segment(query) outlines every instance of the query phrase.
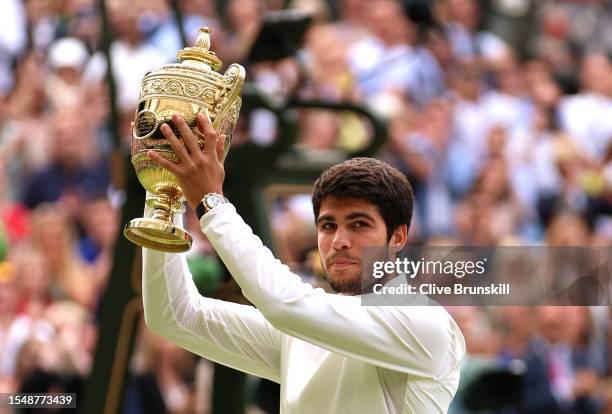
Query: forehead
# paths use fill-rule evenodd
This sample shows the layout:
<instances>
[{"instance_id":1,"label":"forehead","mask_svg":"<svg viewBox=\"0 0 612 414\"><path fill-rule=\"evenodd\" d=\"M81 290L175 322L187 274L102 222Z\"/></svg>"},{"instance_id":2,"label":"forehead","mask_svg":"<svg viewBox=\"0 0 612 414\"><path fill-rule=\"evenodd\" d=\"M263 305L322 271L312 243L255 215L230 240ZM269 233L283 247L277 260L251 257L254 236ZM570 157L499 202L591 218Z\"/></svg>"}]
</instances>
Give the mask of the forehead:
<instances>
[{"instance_id":1,"label":"forehead","mask_svg":"<svg viewBox=\"0 0 612 414\"><path fill-rule=\"evenodd\" d=\"M377 220L384 221L376 205L362 198L344 197L338 197L328 196L322 200L319 212L319 217L328 216L338 219L343 218L354 213L364 213Z\"/></svg>"}]
</instances>

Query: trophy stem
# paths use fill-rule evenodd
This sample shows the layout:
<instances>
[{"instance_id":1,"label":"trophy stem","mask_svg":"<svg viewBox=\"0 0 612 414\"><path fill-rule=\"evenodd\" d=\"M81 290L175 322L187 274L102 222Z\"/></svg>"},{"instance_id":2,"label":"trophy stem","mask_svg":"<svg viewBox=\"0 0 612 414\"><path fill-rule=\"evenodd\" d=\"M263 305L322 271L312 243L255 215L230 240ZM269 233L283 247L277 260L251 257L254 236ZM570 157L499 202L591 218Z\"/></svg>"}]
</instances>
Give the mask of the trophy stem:
<instances>
[{"instance_id":1,"label":"trophy stem","mask_svg":"<svg viewBox=\"0 0 612 414\"><path fill-rule=\"evenodd\" d=\"M159 220L168 222L169 224L173 223L171 211L172 210L161 207L157 207L154 211L152 217Z\"/></svg>"},{"instance_id":2,"label":"trophy stem","mask_svg":"<svg viewBox=\"0 0 612 414\"><path fill-rule=\"evenodd\" d=\"M154 212L153 210L152 218L166 222L169 224L173 224L173 213L172 202L169 197L161 196L160 197L156 197L156 199L153 203Z\"/></svg>"},{"instance_id":3,"label":"trophy stem","mask_svg":"<svg viewBox=\"0 0 612 414\"><path fill-rule=\"evenodd\" d=\"M152 216L152 218L163 221L171 225L173 224L174 214L185 212L184 207L181 201L181 193L172 189L164 188L159 190L158 194L149 198L147 202L154 210Z\"/></svg>"},{"instance_id":4,"label":"trophy stem","mask_svg":"<svg viewBox=\"0 0 612 414\"><path fill-rule=\"evenodd\" d=\"M147 204L154 209L153 214L151 218L142 218L131 220L126 226L124 230L125 236L133 242L141 246L167 252L184 252L190 248L192 241L191 236L184 230L174 224L173 219L174 214L184 212L184 207L181 201L181 196L179 192L173 191L169 191L165 188L160 190L158 194L147 199Z\"/></svg>"}]
</instances>

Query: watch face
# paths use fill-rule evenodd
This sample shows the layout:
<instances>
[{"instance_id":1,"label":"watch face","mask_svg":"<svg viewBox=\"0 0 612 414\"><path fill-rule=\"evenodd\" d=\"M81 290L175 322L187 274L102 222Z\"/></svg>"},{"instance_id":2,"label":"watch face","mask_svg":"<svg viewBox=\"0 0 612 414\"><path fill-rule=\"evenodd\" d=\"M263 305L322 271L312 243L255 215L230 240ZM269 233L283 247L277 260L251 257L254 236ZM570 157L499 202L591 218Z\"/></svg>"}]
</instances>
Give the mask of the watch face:
<instances>
[{"instance_id":1,"label":"watch face","mask_svg":"<svg viewBox=\"0 0 612 414\"><path fill-rule=\"evenodd\" d=\"M215 195L210 195L205 198L205 202L209 210L221 204L224 200L220 197Z\"/></svg>"}]
</instances>

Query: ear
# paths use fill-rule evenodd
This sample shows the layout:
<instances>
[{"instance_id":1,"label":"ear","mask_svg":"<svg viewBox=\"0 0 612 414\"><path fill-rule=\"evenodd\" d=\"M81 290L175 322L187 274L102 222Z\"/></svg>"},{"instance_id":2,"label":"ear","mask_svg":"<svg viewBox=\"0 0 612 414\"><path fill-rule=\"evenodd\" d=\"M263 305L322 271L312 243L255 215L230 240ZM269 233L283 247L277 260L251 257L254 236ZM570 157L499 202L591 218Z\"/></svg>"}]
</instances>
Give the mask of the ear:
<instances>
[{"instance_id":1,"label":"ear","mask_svg":"<svg viewBox=\"0 0 612 414\"><path fill-rule=\"evenodd\" d=\"M389 243L393 250L397 252L403 249L406 244L407 240L407 224L402 224L397 226L392 235Z\"/></svg>"}]
</instances>

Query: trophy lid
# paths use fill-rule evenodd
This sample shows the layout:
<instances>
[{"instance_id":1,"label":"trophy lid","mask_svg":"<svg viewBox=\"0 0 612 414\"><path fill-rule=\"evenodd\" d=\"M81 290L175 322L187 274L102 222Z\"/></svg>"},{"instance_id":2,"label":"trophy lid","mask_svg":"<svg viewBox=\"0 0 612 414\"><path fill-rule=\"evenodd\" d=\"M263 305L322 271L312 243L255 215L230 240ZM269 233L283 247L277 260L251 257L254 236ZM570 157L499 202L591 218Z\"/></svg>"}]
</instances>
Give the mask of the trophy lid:
<instances>
[{"instance_id":1,"label":"trophy lid","mask_svg":"<svg viewBox=\"0 0 612 414\"><path fill-rule=\"evenodd\" d=\"M193 47L187 47L179 51L176 56L181 63L187 63L190 61L200 62L208 65L214 70L219 70L223 64L214 52L210 51L211 41L211 31L207 26L199 29L199 34Z\"/></svg>"}]
</instances>

